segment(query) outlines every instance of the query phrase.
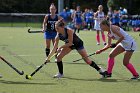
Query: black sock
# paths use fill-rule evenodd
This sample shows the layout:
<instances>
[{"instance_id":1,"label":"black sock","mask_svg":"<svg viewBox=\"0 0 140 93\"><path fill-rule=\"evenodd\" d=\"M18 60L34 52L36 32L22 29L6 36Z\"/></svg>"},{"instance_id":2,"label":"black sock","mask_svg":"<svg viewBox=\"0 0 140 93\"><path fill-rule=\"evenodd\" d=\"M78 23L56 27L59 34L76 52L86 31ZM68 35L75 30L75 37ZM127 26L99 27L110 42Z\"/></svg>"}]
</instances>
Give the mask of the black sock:
<instances>
[{"instance_id":1,"label":"black sock","mask_svg":"<svg viewBox=\"0 0 140 93\"><path fill-rule=\"evenodd\" d=\"M46 54L46 56L48 56L50 52L50 49L46 48L45 50Z\"/></svg>"},{"instance_id":2,"label":"black sock","mask_svg":"<svg viewBox=\"0 0 140 93\"><path fill-rule=\"evenodd\" d=\"M94 68L98 71L101 69L99 67L93 60L92 63L89 65Z\"/></svg>"},{"instance_id":3,"label":"black sock","mask_svg":"<svg viewBox=\"0 0 140 93\"><path fill-rule=\"evenodd\" d=\"M77 28L75 26L74 31L75 34L77 29Z\"/></svg>"},{"instance_id":4,"label":"black sock","mask_svg":"<svg viewBox=\"0 0 140 93\"><path fill-rule=\"evenodd\" d=\"M79 33L80 29L78 29L77 33Z\"/></svg>"},{"instance_id":5,"label":"black sock","mask_svg":"<svg viewBox=\"0 0 140 93\"><path fill-rule=\"evenodd\" d=\"M57 63L58 69L60 74L63 74L63 65L62 61L58 62Z\"/></svg>"}]
</instances>

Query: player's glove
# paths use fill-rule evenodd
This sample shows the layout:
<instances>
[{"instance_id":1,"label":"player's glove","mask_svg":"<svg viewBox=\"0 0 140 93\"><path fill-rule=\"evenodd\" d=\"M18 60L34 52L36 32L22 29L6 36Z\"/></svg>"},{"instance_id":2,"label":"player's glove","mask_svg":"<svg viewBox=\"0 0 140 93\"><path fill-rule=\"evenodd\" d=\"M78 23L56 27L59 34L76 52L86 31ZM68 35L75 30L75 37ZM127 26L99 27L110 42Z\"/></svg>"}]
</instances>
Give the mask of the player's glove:
<instances>
[{"instance_id":1,"label":"player's glove","mask_svg":"<svg viewBox=\"0 0 140 93\"><path fill-rule=\"evenodd\" d=\"M114 44L113 42L110 46L110 48L115 48L116 46L115 42Z\"/></svg>"}]
</instances>

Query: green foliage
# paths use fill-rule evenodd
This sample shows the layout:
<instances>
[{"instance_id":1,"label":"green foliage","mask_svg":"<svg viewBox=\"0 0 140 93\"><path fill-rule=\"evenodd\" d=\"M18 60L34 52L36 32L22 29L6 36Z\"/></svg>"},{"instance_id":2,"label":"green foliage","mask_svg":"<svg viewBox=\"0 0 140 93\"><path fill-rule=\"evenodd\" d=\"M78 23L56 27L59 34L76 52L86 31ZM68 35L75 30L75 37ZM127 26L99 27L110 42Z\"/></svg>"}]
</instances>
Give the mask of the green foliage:
<instances>
[{"instance_id":1,"label":"green foliage","mask_svg":"<svg viewBox=\"0 0 140 93\"><path fill-rule=\"evenodd\" d=\"M113 0L108 0L107 6L109 7L107 8L112 7L113 10L115 6Z\"/></svg>"},{"instance_id":2,"label":"green foliage","mask_svg":"<svg viewBox=\"0 0 140 93\"><path fill-rule=\"evenodd\" d=\"M51 1L49 0L0 0L0 12L8 13L11 12L20 13L21 12L25 13L23 12L30 13L45 13L49 11L47 11L50 5Z\"/></svg>"},{"instance_id":3,"label":"green foliage","mask_svg":"<svg viewBox=\"0 0 140 93\"><path fill-rule=\"evenodd\" d=\"M107 2L108 7L112 7L113 11L114 9L117 10L118 10L120 6L121 6L123 2L120 2L120 0L108 0L108 4Z\"/></svg>"},{"instance_id":4,"label":"green foliage","mask_svg":"<svg viewBox=\"0 0 140 93\"><path fill-rule=\"evenodd\" d=\"M110 7L112 7L112 9L117 9L118 11L119 7L122 7L128 9L128 13L131 14L136 14L140 13L140 9L139 6L140 0L108 0L107 6Z\"/></svg>"},{"instance_id":5,"label":"green foliage","mask_svg":"<svg viewBox=\"0 0 140 93\"><path fill-rule=\"evenodd\" d=\"M26 13L44 13L49 12L49 7L52 2L54 2L57 7L58 1L59 0L0 0L0 12L8 13L12 12L19 13L19 12ZM112 9L119 9L120 6L126 8L130 14L133 14L140 13L140 7L139 9L140 0L108 0L108 7L111 6L114 8ZM95 1L91 0L64 0L65 5L63 6L66 6L67 5L72 7L73 2L75 2L75 5L79 4L83 10L86 8L93 8L95 12L96 11L99 4L100 4L100 0L93 0ZM102 3L104 7L104 11L107 12L107 8L106 6L107 0L101 0L103 1Z\"/></svg>"}]
</instances>

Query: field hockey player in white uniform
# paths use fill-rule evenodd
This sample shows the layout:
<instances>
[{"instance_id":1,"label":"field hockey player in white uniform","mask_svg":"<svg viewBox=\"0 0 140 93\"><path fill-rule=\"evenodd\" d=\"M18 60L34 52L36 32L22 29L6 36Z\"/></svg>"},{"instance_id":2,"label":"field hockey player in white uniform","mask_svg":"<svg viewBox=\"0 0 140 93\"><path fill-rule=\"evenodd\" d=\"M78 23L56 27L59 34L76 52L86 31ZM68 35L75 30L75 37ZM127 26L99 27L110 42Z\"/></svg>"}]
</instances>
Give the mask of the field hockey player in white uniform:
<instances>
[{"instance_id":1,"label":"field hockey player in white uniform","mask_svg":"<svg viewBox=\"0 0 140 93\"><path fill-rule=\"evenodd\" d=\"M105 36L103 31L102 33L100 26L100 22L104 19L105 19L104 13L103 10L103 6L101 5L99 5L98 10L94 15L95 22L94 27L95 31L96 29L97 34L96 35L97 45L100 45L100 33L99 35L100 31L102 35L103 44L106 45Z\"/></svg>"},{"instance_id":2,"label":"field hockey player in white uniform","mask_svg":"<svg viewBox=\"0 0 140 93\"><path fill-rule=\"evenodd\" d=\"M108 64L107 71L105 73L104 77L111 77L112 71L115 61L115 57L121 53L123 53L124 51L123 65L130 71L133 76L131 79L138 79L139 77L139 75L132 64L131 62L130 64L130 60L133 53L136 49L136 43L132 37L121 28L117 26L113 25L110 25L108 21L107 20L103 20L100 24L101 28L103 31L107 31L108 33L108 42L106 46L102 49L101 49L97 51L96 50L96 54L101 54L99 53L103 52L104 48L108 47L110 46L111 48L115 48L110 52L108 60ZM113 40L117 40L117 42L112 44L111 45L112 41Z\"/></svg>"}]
</instances>

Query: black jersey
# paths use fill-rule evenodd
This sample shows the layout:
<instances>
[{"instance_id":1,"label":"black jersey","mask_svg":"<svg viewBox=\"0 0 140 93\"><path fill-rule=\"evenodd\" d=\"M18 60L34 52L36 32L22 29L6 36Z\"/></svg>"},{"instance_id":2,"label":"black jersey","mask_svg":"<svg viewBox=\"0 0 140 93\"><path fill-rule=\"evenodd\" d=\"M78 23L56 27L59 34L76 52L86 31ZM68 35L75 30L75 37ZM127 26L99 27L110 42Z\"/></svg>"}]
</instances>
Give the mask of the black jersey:
<instances>
[{"instance_id":1,"label":"black jersey","mask_svg":"<svg viewBox=\"0 0 140 93\"><path fill-rule=\"evenodd\" d=\"M69 47L72 49L78 49L82 47L83 47L83 42L74 32L73 35L73 45ZM65 36L63 36L63 35L59 33L59 39L65 42L66 43L70 42L68 40L68 32L67 34L68 29L66 28L64 28L65 34Z\"/></svg>"},{"instance_id":2,"label":"black jersey","mask_svg":"<svg viewBox=\"0 0 140 93\"><path fill-rule=\"evenodd\" d=\"M56 31L55 28L55 24L57 20L58 22L58 15L55 15L55 16L52 20L51 15L48 15L47 24L47 29L45 30L50 31Z\"/></svg>"},{"instance_id":3,"label":"black jersey","mask_svg":"<svg viewBox=\"0 0 140 93\"><path fill-rule=\"evenodd\" d=\"M76 11L76 18L81 18L82 12L80 11Z\"/></svg>"}]
</instances>

